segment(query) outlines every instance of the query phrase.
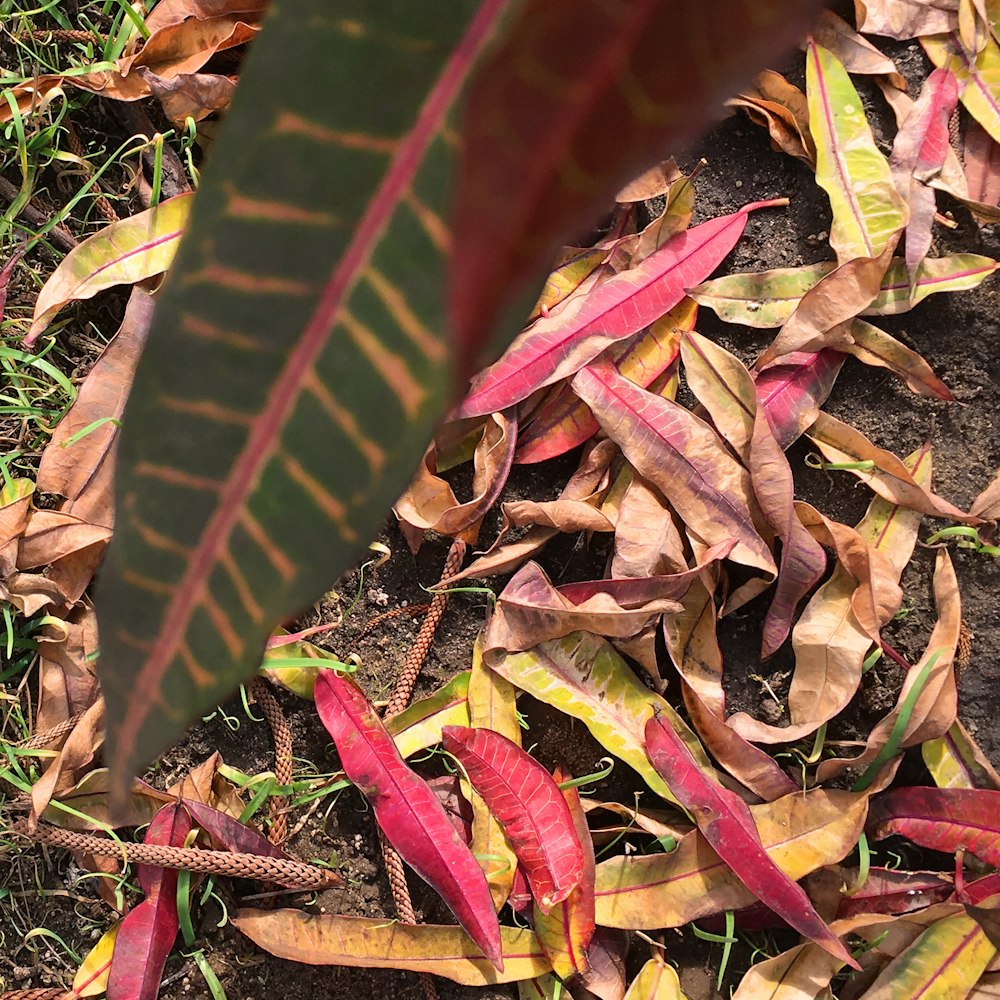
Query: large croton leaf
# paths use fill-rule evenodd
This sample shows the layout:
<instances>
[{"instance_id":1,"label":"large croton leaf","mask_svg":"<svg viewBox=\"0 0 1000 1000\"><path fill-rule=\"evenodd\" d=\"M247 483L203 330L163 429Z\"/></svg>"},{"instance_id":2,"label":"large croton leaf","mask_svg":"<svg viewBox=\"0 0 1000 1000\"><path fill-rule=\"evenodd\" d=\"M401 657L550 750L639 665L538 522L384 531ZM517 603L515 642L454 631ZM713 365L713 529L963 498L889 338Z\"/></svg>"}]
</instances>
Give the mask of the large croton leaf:
<instances>
[{"instance_id":1,"label":"large croton leaf","mask_svg":"<svg viewBox=\"0 0 1000 1000\"><path fill-rule=\"evenodd\" d=\"M120 519L100 585L101 677L108 708L108 755L121 790L127 773L162 750L187 722L253 673L271 628L319 596L365 545L409 477L454 389L454 369L465 370L523 279L574 229L587 228L623 180L715 114L719 98L802 34L813 0L727 0L723 3L462 0L378 4L304 1L273 5L246 65L161 301L124 422L117 489ZM464 149L455 214L448 205L457 150ZM497 46L476 78L471 73L495 39ZM470 126L461 125L460 104L468 99ZM457 329L461 348L452 352L449 328Z\"/></svg>"}]
</instances>

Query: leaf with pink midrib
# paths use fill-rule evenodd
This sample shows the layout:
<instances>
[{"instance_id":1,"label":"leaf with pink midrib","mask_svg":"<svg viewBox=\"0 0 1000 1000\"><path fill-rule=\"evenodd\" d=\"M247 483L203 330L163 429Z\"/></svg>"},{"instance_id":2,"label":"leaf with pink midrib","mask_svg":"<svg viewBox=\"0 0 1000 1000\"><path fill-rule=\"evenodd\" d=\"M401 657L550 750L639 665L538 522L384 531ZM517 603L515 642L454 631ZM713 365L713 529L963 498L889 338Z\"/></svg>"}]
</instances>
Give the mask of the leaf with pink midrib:
<instances>
[{"instance_id":1,"label":"leaf with pink midrib","mask_svg":"<svg viewBox=\"0 0 1000 1000\"><path fill-rule=\"evenodd\" d=\"M584 870L583 850L568 806L553 778L541 765L508 739L489 729L448 726L443 729L443 745L462 764L471 782L503 829L524 871L536 903L545 912L566 898L580 883Z\"/></svg>"},{"instance_id":2,"label":"leaf with pink midrib","mask_svg":"<svg viewBox=\"0 0 1000 1000\"><path fill-rule=\"evenodd\" d=\"M948 853L963 848L983 861L994 866L1000 866L1000 791L955 788L907 787L894 790L874 800L870 822L875 837L880 839L894 833L903 835L920 846Z\"/></svg>"},{"instance_id":3,"label":"leaf with pink midrib","mask_svg":"<svg viewBox=\"0 0 1000 1000\"><path fill-rule=\"evenodd\" d=\"M504 969L499 927L490 892L483 872L467 845L461 839L440 802L429 786L404 763L387 731L358 687L334 670L322 670L316 682L315 699L319 716L336 744L345 773L370 802L380 828L404 861L441 895L463 927L498 970Z\"/></svg>"},{"instance_id":4,"label":"leaf with pink midrib","mask_svg":"<svg viewBox=\"0 0 1000 1000\"><path fill-rule=\"evenodd\" d=\"M641 330L678 304L684 296L686 289L706 279L732 249L743 232L749 211L786 202L779 200L753 203L730 215L720 217L678 234L636 267L609 278L576 305L548 318L541 318L518 337L500 360L477 376L457 415L467 417L495 412L526 398L533 392L579 370L611 344Z\"/></svg>"},{"instance_id":5,"label":"leaf with pink midrib","mask_svg":"<svg viewBox=\"0 0 1000 1000\"><path fill-rule=\"evenodd\" d=\"M764 848L748 806L739 796L711 780L696 764L687 747L663 716L658 715L648 720L645 730L647 752L653 765L667 782L680 803L691 812L701 833L744 885L792 927L813 940L832 955L855 968L859 968L839 940L825 924L800 886L781 870L768 855Z\"/></svg>"},{"instance_id":6,"label":"leaf with pink midrib","mask_svg":"<svg viewBox=\"0 0 1000 1000\"><path fill-rule=\"evenodd\" d=\"M791 354L782 359L782 363L768 368L759 374L755 380L758 398L767 416L775 437L783 449L787 449L813 421L819 408L828 396L844 361L845 355L837 351L826 349L814 354Z\"/></svg>"}]
</instances>

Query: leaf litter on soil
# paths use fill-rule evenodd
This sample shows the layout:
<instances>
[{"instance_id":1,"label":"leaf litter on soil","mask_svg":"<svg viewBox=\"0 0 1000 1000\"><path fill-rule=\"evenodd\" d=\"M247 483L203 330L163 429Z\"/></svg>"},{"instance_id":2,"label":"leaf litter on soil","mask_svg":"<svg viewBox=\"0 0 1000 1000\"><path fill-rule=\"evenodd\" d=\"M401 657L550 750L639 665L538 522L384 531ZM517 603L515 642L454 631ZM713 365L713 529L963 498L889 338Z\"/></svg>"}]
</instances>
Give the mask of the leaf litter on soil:
<instances>
[{"instance_id":1,"label":"leaf litter on soil","mask_svg":"<svg viewBox=\"0 0 1000 1000\"><path fill-rule=\"evenodd\" d=\"M858 5L856 27L826 13L804 45L805 91L771 69L729 102L766 130L775 149L813 171L832 213L827 261L732 272L732 249L757 238L758 209L781 210L788 190L714 217L698 204L698 180L667 160L620 190L609 230L561 254L524 332L480 374L430 446L394 511L411 548L436 535L489 546L441 583L442 594L503 576L461 674L390 722L342 671L357 666L335 629L318 649L297 635L267 654L267 677L308 698L333 738L342 772L312 780L245 775L215 759L171 796L141 782L131 788L124 827L150 823L144 842L256 856L265 864L292 857L252 826L252 814L281 797L292 814L348 783L365 795L384 837L441 896L462 927L242 904L232 924L262 949L297 962L425 971L470 985L520 982L530 996L583 987L617 997L628 985L613 929L657 931L736 911L735 922L798 930L809 940L753 964L733 995L748 999L829 989L850 965L864 967L855 996L977 995L995 958L994 875L964 882L964 855L1000 868L994 802L1000 780L956 714L965 629L954 561L939 549L932 574L937 617L922 657L909 664L885 637L907 595L907 570L926 515L984 560L992 557L1000 478L984 479L968 509L932 489L930 443L904 459L824 408L848 355L898 379L916 395L954 404L953 390L890 320L987 282L998 265L978 244L941 254L935 244L958 202L987 220L1000 195L1000 60L995 12L989 4L874 0ZM41 455L36 484L7 476L0 499L0 588L14 614L40 621L34 726L6 774L31 822L102 831L115 819L101 762L105 715L89 586L115 528L113 469L126 397L153 310L149 281L169 268L193 198L185 193L100 230L68 255L38 293L26 344L40 340L60 309L118 284L134 285L124 322ZM233 85L211 62L256 35L262 4L163 1L146 20L147 41L94 72L49 73L14 87L5 117L26 119L73 87L125 102L153 96L172 121L200 120L230 103ZM140 865L141 900L79 966L80 997L105 987L111 1000L154 997L184 916L176 869ZM581 724L643 783L642 800L605 803L628 819L607 839L576 789L561 761L536 758L518 720L533 698ZM782 724L727 705L734 667L717 633L762 595L767 605L751 659L787 658L792 674ZM790 446L804 434L824 475L849 474L876 496L855 529L801 499L801 470ZM906 673L888 711L865 731L832 742L881 657ZM948 872L881 872L868 864L871 841L893 835L958 859ZM575 473L543 494L513 495L514 467L542 463L581 448ZM872 39L919 39L934 66L914 102L894 61ZM564 539L607 540L605 563L572 580L548 556ZM627 996L682 996L672 968L657 957L638 970ZM892 144L874 133L860 78L875 77L900 122ZM919 747L935 787L891 784L904 750ZM140 519L130 523L166 561L183 558L183 546ZM428 762L451 754L469 782L427 782ZM377 293L411 334L417 314L376 282ZM777 331L752 361L732 350L759 330ZM169 406L216 417L212 402L175 398ZM495 308L499 270L481 300ZM485 277L478 249L465 271ZM103 872L94 856L77 853L78 864ZM455 820L471 797L471 826ZM518 212L539 196L526 185ZM514 253L502 273L525 267ZM698 331L726 329L723 343ZM471 292L458 295L467 322ZM512 926L514 908L531 926Z\"/></svg>"}]
</instances>

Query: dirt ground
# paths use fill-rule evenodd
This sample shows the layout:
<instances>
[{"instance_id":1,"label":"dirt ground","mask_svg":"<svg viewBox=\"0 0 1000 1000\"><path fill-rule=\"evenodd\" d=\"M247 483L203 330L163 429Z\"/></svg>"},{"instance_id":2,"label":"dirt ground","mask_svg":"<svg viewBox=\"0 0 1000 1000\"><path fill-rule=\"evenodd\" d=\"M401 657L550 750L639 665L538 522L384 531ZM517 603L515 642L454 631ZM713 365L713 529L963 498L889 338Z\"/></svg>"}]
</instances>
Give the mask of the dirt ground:
<instances>
[{"instance_id":1,"label":"dirt ground","mask_svg":"<svg viewBox=\"0 0 1000 1000\"><path fill-rule=\"evenodd\" d=\"M984 488L1000 464L1000 370L997 277L973 292L934 296L906 315L884 319L886 330L912 343L954 392L958 402L948 404L915 396L893 375L848 359L825 409L901 456L933 437L936 491L963 508ZM747 202L788 195L790 207L753 213L742 241L724 266L730 272L803 264L829 258L830 206L806 165L771 150L766 133L738 113L679 159L687 169L702 155L709 163L699 178L694 222L732 211ZM301 966L264 955L230 926L219 927L221 910L211 901L201 911L198 937L230 1000L355 1000L359 997L423 998L422 984L412 973ZM320 641L340 656L359 655L359 677L373 698L389 692L420 620L403 614L360 636L370 619L389 607L421 603L441 572L447 543L430 541L414 558L393 524L382 534L393 553L388 563L366 575L357 607L341 628ZM288 848L299 857L336 858L347 883L310 903L314 911L391 915L392 905L372 818L358 794L348 789L328 812L318 811ZM960 716L995 765L1000 767L1000 615L1000 561L953 549L963 602L963 617L975 636L973 661L960 681ZM730 712L747 711L766 719L777 710L771 695L751 674L764 677L780 701L786 693L793 655L787 645L769 664L756 659L767 595L720 622ZM266 724L250 721L237 700L226 709L240 724L234 733L219 716L200 726L161 760L149 779L161 787L217 749L228 764L250 771L271 767L271 740ZM111 915L74 886L66 858L55 852L39 871L57 895L24 906L78 948L85 948ZM752 960L746 940L734 949L721 994L714 987L722 946L699 941L689 931L659 934L691 1000L727 995ZM416 693L427 692L469 665L472 641L484 618L485 595L453 596ZM595 771L604 752L583 727L523 698L530 727L525 741L547 765L563 759L576 774ZM918 659L936 617L930 585L934 552L919 547L904 575L905 608L887 628L886 637L907 659ZM801 440L789 452L799 495L839 521L852 524L861 517L872 495L848 473L824 473L805 466L809 443ZM880 663L867 677L850 710L830 728L830 739L862 739L893 702L902 680L900 669ZM296 755L327 771L337 767L332 745L310 704L280 693L293 730ZM580 539L560 538L540 559L556 584L586 578L602 568L605 556L600 537L588 548ZM952 205L957 229L938 228L934 255L960 250L1000 258L1000 231L979 227L965 211ZM576 464L573 454L539 466L515 468L506 496L553 497ZM194 961L177 950L167 964L162 1000L199 1000L210 995ZM753 331L724 326L703 309L697 328L750 362L769 339ZM436 980L443 1000L488 1000L517 996L516 987L462 988ZM593 793L626 802L641 787L620 767ZM916 81L927 69L917 44L889 49L904 73ZM450 920L431 892L413 878L414 903L425 920ZM9 951L5 964L33 970L25 985L43 985L50 976L24 951ZM882 97L862 82L859 86L876 123L887 121ZM650 954L647 942L632 939L628 968L636 969ZM347 605L360 586L356 570L335 585ZM917 754L904 765L908 780L927 780ZM498 528L498 516L490 516L479 544L485 548ZM877 137L888 153L891 131ZM19 936L6 929L9 950ZM762 934L747 939L767 948ZM30 854L17 862L30 867ZM504 580L489 581L499 591Z\"/></svg>"}]
</instances>

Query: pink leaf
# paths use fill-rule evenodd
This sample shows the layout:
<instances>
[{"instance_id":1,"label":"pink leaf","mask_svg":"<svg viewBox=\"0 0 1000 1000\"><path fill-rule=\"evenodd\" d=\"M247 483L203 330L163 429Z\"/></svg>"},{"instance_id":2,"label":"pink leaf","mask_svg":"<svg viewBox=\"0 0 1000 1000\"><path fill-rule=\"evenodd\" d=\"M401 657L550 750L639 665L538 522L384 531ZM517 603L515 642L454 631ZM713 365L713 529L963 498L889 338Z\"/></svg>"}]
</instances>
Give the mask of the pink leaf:
<instances>
[{"instance_id":1,"label":"pink leaf","mask_svg":"<svg viewBox=\"0 0 1000 1000\"><path fill-rule=\"evenodd\" d=\"M814 354L792 354L783 358L781 364L770 367L758 375L756 382L758 399L764 408L775 437L783 449L787 449L814 421L819 408L829 395L844 360L844 355L837 351L826 349Z\"/></svg>"},{"instance_id":2,"label":"pink leaf","mask_svg":"<svg viewBox=\"0 0 1000 1000\"><path fill-rule=\"evenodd\" d=\"M502 358L475 378L469 394L457 414L466 417L496 412L528 397L532 392L578 371L611 344L643 329L682 301L686 289L705 280L734 247L745 227L749 211L785 202L780 200L749 204L734 214L717 218L675 236L636 267L620 273L599 284L592 293L550 317L540 319L516 338Z\"/></svg>"},{"instance_id":3,"label":"pink leaf","mask_svg":"<svg viewBox=\"0 0 1000 1000\"><path fill-rule=\"evenodd\" d=\"M702 834L745 886L796 930L813 940L831 954L855 968L859 968L839 940L820 918L803 890L773 862L765 850L748 807L737 795L714 782L698 767L686 745L663 716L655 716L646 723L645 736L650 760L668 784L678 800L693 816Z\"/></svg>"},{"instance_id":4,"label":"pink leaf","mask_svg":"<svg viewBox=\"0 0 1000 1000\"><path fill-rule=\"evenodd\" d=\"M333 670L321 670L315 684L315 701L321 720L334 739L344 771L370 802L381 830L403 859L442 896L460 923L499 971L503 970L502 951L498 922L487 882L477 860L460 837L436 795L402 760L392 739L362 693L350 680Z\"/></svg>"},{"instance_id":5,"label":"pink leaf","mask_svg":"<svg viewBox=\"0 0 1000 1000\"><path fill-rule=\"evenodd\" d=\"M558 786L547 771L513 742L489 729L448 726L442 730L444 747L459 760L473 785L503 829L523 869L534 898L544 913L565 899L579 885L584 873L584 854L571 812Z\"/></svg>"}]
</instances>

